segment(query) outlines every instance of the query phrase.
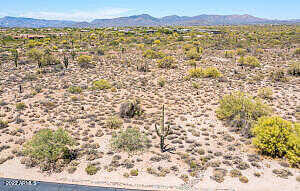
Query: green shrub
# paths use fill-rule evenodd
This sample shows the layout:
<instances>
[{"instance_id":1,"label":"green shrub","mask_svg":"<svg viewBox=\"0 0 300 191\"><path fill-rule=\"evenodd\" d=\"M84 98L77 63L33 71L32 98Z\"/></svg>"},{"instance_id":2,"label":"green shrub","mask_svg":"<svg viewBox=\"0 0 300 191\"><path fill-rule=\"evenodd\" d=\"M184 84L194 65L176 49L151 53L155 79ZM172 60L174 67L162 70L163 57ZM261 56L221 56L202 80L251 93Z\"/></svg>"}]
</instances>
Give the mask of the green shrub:
<instances>
[{"instance_id":1,"label":"green shrub","mask_svg":"<svg viewBox=\"0 0 300 191\"><path fill-rule=\"evenodd\" d=\"M81 64L88 64L92 62L92 57L88 55L80 55L78 58L78 63Z\"/></svg>"},{"instance_id":2,"label":"green shrub","mask_svg":"<svg viewBox=\"0 0 300 191\"><path fill-rule=\"evenodd\" d=\"M189 59L193 59L199 61L201 59L201 55L200 50L198 53L196 48L192 48L194 49L190 49L190 50L186 52L186 57Z\"/></svg>"},{"instance_id":3,"label":"green shrub","mask_svg":"<svg viewBox=\"0 0 300 191\"><path fill-rule=\"evenodd\" d=\"M50 129L43 129L33 136L32 139L27 142L24 146L23 150L25 155L26 155L37 160L42 161L54 162L60 159L67 157L69 154L69 147L73 146L74 142L72 138L70 137L66 131L61 128L57 129L59 130L54 131Z\"/></svg>"},{"instance_id":4,"label":"green shrub","mask_svg":"<svg viewBox=\"0 0 300 191\"><path fill-rule=\"evenodd\" d=\"M3 129L8 127L8 122L6 121L4 121L0 119L0 129Z\"/></svg>"},{"instance_id":5,"label":"green shrub","mask_svg":"<svg viewBox=\"0 0 300 191\"><path fill-rule=\"evenodd\" d=\"M98 56L102 56L106 53L105 52L104 48L97 48L97 50L96 51Z\"/></svg>"},{"instance_id":6,"label":"green shrub","mask_svg":"<svg viewBox=\"0 0 300 191\"><path fill-rule=\"evenodd\" d=\"M272 117L264 117L260 118L253 128L252 131L255 137L253 139L253 144L260 150L262 154L268 155L272 157L281 157L285 156L293 166L300 166L300 124L294 124L279 117L274 116Z\"/></svg>"},{"instance_id":7,"label":"green shrub","mask_svg":"<svg viewBox=\"0 0 300 191\"><path fill-rule=\"evenodd\" d=\"M81 68L93 68L95 67L95 63L92 62L92 57L88 55L80 55L78 58L78 63Z\"/></svg>"},{"instance_id":8,"label":"green shrub","mask_svg":"<svg viewBox=\"0 0 300 191\"><path fill-rule=\"evenodd\" d=\"M118 134L114 133L111 140L111 147L115 150L120 151L124 151L129 153L133 153L137 151L141 151L144 150L147 140L145 136L140 132L138 128L127 128L125 131L121 130Z\"/></svg>"},{"instance_id":9,"label":"green shrub","mask_svg":"<svg viewBox=\"0 0 300 191\"><path fill-rule=\"evenodd\" d=\"M209 67L205 69L204 70L204 75L205 77L209 77L216 78L221 76L221 73L217 68L213 67Z\"/></svg>"},{"instance_id":10,"label":"green shrub","mask_svg":"<svg viewBox=\"0 0 300 191\"><path fill-rule=\"evenodd\" d=\"M242 92L234 92L234 93L226 95L220 100L220 105L216 111L217 117L222 120L227 120L235 127L243 131L244 135L250 137L250 129L255 121L260 117L269 115L272 111L271 108L258 99L254 99L250 96Z\"/></svg>"},{"instance_id":11,"label":"green shrub","mask_svg":"<svg viewBox=\"0 0 300 191\"><path fill-rule=\"evenodd\" d=\"M25 103L21 102L16 104L16 109L18 110L22 110L26 108L26 107Z\"/></svg>"},{"instance_id":12,"label":"green shrub","mask_svg":"<svg viewBox=\"0 0 300 191\"><path fill-rule=\"evenodd\" d=\"M138 169L133 169L130 171L130 175L133 176L138 176Z\"/></svg>"},{"instance_id":13,"label":"green shrub","mask_svg":"<svg viewBox=\"0 0 300 191\"><path fill-rule=\"evenodd\" d=\"M147 50L143 53L143 57L151 59L156 59L165 57L165 54L161 52L156 51L149 49Z\"/></svg>"},{"instance_id":14,"label":"green shrub","mask_svg":"<svg viewBox=\"0 0 300 191\"><path fill-rule=\"evenodd\" d=\"M89 175L94 175L98 172L99 168L98 169L95 165L91 164L87 164L89 165L85 168L86 173Z\"/></svg>"},{"instance_id":15,"label":"green shrub","mask_svg":"<svg viewBox=\"0 0 300 191\"><path fill-rule=\"evenodd\" d=\"M184 51L188 51L192 49L193 47L193 45L191 44L187 44L183 45L183 47Z\"/></svg>"},{"instance_id":16,"label":"green shrub","mask_svg":"<svg viewBox=\"0 0 300 191\"><path fill-rule=\"evenodd\" d=\"M109 117L106 121L106 127L110 128L111 129L117 129L121 128L122 124L123 126L123 121L119 118L116 116L112 116L114 117Z\"/></svg>"},{"instance_id":17,"label":"green shrub","mask_svg":"<svg viewBox=\"0 0 300 191\"><path fill-rule=\"evenodd\" d=\"M93 89L98 89L102 90L106 89L110 89L112 86L108 81L104 79L99 79L101 80L95 81L93 83Z\"/></svg>"},{"instance_id":18,"label":"green shrub","mask_svg":"<svg viewBox=\"0 0 300 191\"><path fill-rule=\"evenodd\" d=\"M300 76L300 61L297 62L293 63L292 63L288 70L288 73L295 76Z\"/></svg>"},{"instance_id":19,"label":"green shrub","mask_svg":"<svg viewBox=\"0 0 300 191\"><path fill-rule=\"evenodd\" d=\"M237 55L242 56L244 56L246 54L246 50L244 49L238 48L236 51Z\"/></svg>"},{"instance_id":20,"label":"green shrub","mask_svg":"<svg viewBox=\"0 0 300 191\"><path fill-rule=\"evenodd\" d=\"M246 57L240 57L240 60L239 58L238 62L243 65L255 67L259 67L260 65L260 63L257 58L256 58L252 56L248 56Z\"/></svg>"},{"instance_id":21,"label":"green shrub","mask_svg":"<svg viewBox=\"0 0 300 191\"><path fill-rule=\"evenodd\" d=\"M222 75L218 69L214 67L209 67L204 69L200 67L198 68L194 68L189 70L188 73L189 77L192 78L196 78L209 77L216 78L221 76Z\"/></svg>"},{"instance_id":22,"label":"green shrub","mask_svg":"<svg viewBox=\"0 0 300 191\"><path fill-rule=\"evenodd\" d=\"M232 50L227 50L229 51L225 51L225 58L233 58L235 54L236 53Z\"/></svg>"},{"instance_id":23,"label":"green shrub","mask_svg":"<svg viewBox=\"0 0 300 191\"><path fill-rule=\"evenodd\" d=\"M201 85L195 82L192 82L192 87L196 89L200 89Z\"/></svg>"},{"instance_id":24,"label":"green shrub","mask_svg":"<svg viewBox=\"0 0 300 191\"><path fill-rule=\"evenodd\" d=\"M271 72L270 76L272 80L272 81L287 82L288 80L287 75L286 77L286 72L282 69L277 69L279 70L275 70Z\"/></svg>"},{"instance_id":25,"label":"green shrub","mask_svg":"<svg viewBox=\"0 0 300 191\"><path fill-rule=\"evenodd\" d=\"M264 52L263 49L259 48L258 48L255 50L256 54L262 54Z\"/></svg>"},{"instance_id":26,"label":"green shrub","mask_svg":"<svg viewBox=\"0 0 300 191\"><path fill-rule=\"evenodd\" d=\"M74 86L70 86L72 87L69 87L68 91L73 94L78 94L82 92L82 88L80 87Z\"/></svg>"},{"instance_id":27,"label":"green shrub","mask_svg":"<svg viewBox=\"0 0 300 191\"><path fill-rule=\"evenodd\" d=\"M262 88L258 90L258 96L264 99L267 98L268 99L272 99L272 97L273 93L271 88L267 87L266 88Z\"/></svg>"},{"instance_id":28,"label":"green shrub","mask_svg":"<svg viewBox=\"0 0 300 191\"><path fill-rule=\"evenodd\" d=\"M296 48L294 52L295 55L300 55L300 48Z\"/></svg>"},{"instance_id":29,"label":"green shrub","mask_svg":"<svg viewBox=\"0 0 300 191\"><path fill-rule=\"evenodd\" d=\"M166 82L165 78L160 77L158 80L158 83L160 87L164 87Z\"/></svg>"},{"instance_id":30,"label":"green shrub","mask_svg":"<svg viewBox=\"0 0 300 191\"><path fill-rule=\"evenodd\" d=\"M167 56L158 61L158 67L161 68L175 68L176 66L175 60L174 58L170 56Z\"/></svg>"},{"instance_id":31,"label":"green shrub","mask_svg":"<svg viewBox=\"0 0 300 191\"><path fill-rule=\"evenodd\" d=\"M200 67L198 68L194 68L189 70L188 72L188 76L192 78L199 78L204 77L204 72L202 68Z\"/></svg>"}]
</instances>

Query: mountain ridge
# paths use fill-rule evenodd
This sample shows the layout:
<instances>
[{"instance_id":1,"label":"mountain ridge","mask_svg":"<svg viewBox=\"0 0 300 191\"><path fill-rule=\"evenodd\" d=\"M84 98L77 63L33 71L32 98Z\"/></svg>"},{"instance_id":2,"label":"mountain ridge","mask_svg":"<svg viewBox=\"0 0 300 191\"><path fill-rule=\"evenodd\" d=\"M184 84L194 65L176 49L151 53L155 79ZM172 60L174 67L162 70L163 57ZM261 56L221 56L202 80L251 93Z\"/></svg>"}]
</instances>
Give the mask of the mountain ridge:
<instances>
[{"instance_id":1,"label":"mountain ridge","mask_svg":"<svg viewBox=\"0 0 300 191\"><path fill-rule=\"evenodd\" d=\"M11 27L30 28L39 28L50 27L57 28L70 27L85 28L114 27L137 26L164 26L181 25L185 26L200 25L238 25L261 24L300 24L300 19L281 20L273 19L268 19L256 17L248 14L238 15L240 14L226 15L211 15L203 14L195 16L184 16L172 15L159 18L154 17L148 14L142 14L140 15L134 15L126 17L120 17L109 19L94 19L93 21L89 22L84 21L80 22L64 20L56 20L38 19L32 18L16 17L6 16L0 19L0 27L6 27L13 28Z\"/></svg>"}]
</instances>

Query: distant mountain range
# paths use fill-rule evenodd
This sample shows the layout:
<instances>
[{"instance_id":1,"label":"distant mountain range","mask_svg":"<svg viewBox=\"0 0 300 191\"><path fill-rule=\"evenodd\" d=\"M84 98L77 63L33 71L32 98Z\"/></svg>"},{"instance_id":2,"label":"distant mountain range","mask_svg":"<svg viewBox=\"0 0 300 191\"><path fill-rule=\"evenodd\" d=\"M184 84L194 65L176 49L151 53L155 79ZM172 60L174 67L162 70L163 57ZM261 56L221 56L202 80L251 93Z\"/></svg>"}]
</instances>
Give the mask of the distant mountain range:
<instances>
[{"instance_id":1,"label":"distant mountain range","mask_svg":"<svg viewBox=\"0 0 300 191\"><path fill-rule=\"evenodd\" d=\"M16 17L11 17L7 16L0 19L0 27L9 27L32 28L37 28L50 27L57 28L70 27L85 28L92 27L90 28L107 27L114 27L137 26L162 26L181 25L185 26L202 25L238 25L261 24L300 24L300 19L286 20L273 20L255 17L247 14L243 15L208 15L204 14L196 16L191 17L185 16L181 16L173 15L160 18L156 18L146 14L137 15L126 17L122 17L110 19L96 19L91 22L81 22L58 20L51 20L39 19Z\"/></svg>"}]
</instances>

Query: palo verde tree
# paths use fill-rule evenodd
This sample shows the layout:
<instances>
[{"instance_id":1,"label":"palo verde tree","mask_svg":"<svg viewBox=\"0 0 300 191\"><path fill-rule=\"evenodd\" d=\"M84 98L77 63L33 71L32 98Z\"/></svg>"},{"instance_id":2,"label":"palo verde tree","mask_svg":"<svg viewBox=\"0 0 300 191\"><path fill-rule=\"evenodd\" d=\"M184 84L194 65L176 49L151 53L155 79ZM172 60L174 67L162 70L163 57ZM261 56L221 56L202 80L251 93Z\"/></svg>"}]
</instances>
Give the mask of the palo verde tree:
<instances>
[{"instance_id":1,"label":"palo verde tree","mask_svg":"<svg viewBox=\"0 0 300 191\"><path fill-rule=\"evenodd\" d=\"M30 58L38 63L38 67L41 68L42 66L42 62L41 62L43 55L43 51L33 48L34 49L31 49L28 53L28 55Z\"/></svg>"}]
</instances>

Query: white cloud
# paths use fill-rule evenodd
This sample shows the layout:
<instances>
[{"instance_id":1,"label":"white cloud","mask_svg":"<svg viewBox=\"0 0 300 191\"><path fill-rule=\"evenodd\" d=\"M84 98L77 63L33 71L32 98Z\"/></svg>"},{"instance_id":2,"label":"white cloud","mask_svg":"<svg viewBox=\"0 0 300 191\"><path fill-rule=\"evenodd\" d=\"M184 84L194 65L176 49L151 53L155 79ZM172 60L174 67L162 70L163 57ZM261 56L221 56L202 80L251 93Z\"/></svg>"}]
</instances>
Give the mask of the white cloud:
<instances>
[{"instance_id":1,"label":"white cloud","mask_svg":"<svg viewBox=\"0 0 300 191\"><path fill-rule=\"evenodd\" d=\"M78 11L76 10L68 12L50 12L46 11L28 12L18 14L19 17L24 17L41 19L62 20L83 21L91 21L95 19L106 19L118 17L122 14L127 12L131 10L130 9L120 8L108 8L104 9L100 9L93 11Z\"/></svg>"}]
</instances>

